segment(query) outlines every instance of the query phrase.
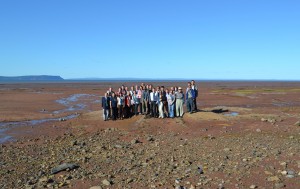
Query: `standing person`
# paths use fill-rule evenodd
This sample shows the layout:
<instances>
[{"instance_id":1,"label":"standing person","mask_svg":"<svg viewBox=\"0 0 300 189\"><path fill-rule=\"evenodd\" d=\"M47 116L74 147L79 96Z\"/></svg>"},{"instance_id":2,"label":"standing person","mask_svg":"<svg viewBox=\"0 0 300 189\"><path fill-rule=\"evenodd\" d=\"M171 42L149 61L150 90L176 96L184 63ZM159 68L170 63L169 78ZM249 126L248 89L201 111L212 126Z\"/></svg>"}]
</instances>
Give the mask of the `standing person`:
<instances>
[{"instance_id":1,"label":"standing person","mask_svg":"<svg viewBox=\"0 0 300 189\"><path fill-rule=\"evenodd\" d=\"M103 120L106 121L108 120L110 109L110 98L108 97L108 93L105 93L103 97L102 96L102 100L103 116Z\"/></svg>"},{"instance_id":2,"label":"standing person","mask_svg":"<svg viewBox=\"0 0 300 189\"><path fill-rule=\"evenodd\" d=\"M117 99L115 93L112 93L112 97L110 99L110 106L112 110L112 120L115 121L117 117Z\"/></svg>"},{"instance_id":3,"label":"standing person","mask_svg":"<svg viewBox=\"0 0 300 189\"><path fill-rule=\"evenodd\" d=\"M187 110L191 115L194 111L194 103L195 95L195 91L192 89L191 84L192 83L188 82L188 86L186 90L186 102Z\"/></svg>"},{"instance_id":4,"label":"standing person","mask_svg":"<svg viewBox=\"0 0 300 189\"><path fill-rule=\"evenodd\" d=\"M107 93L108 93L108 97L111 98L112 97L112 93L114 93L113 88L111 87L109 87L109 89ZM110 108L108 117L111 119L112 117L112 108Z\"/></svg>"},{"instance_id":5,"label":"standing person","mask_svg":"<svg viewBox=\"0 0 300 189\"><path fill-rule=\"evenodd\" d=\"M130 113L131 103L131 96L129 91L127 91L127 94L124 98L124 108L123 106L124 117L127 118L131 117Z\"/></svg>"},{"instance_id":6,"label":"standing person","mask_svg":"<svg viewBox=\"0 0 300 189\"><path fill-rule=\"evenodd\" d=\"M119 119L123 119L123 112L124 98L122 94L123 93L119 94L117 98L118 106L118 113L119 115L118 114Z\"/></svg>"},{"instance_id":7,"label":"standing person","mask_svg":"<svg viewBox=\"0 0 300 189\"><path fill-rule=\"evenodd\" d=\"M118 96L122 94L122 90L120 86L118 89L117 96L118 94Z\"/></svg>"},{"instance_id":8,"label":"standing person","mask_svg":"<svg viewBox=\"0 0 300 189\"><path fill-rule=\"evenodd\" d=\"M127 92L124 85L121 86L121 91L124 96L125 94L126 96Z\"/></svg>"},{"instance_id":9,"label":"standing person","mask_svg":"<svg viewBox=\"0 0 300 189\"><path fill-rule=\"evenodd\" d=\"M143 114L147 115L148 114L149 104L149 97L150 93L149 95L148 85L144 88L143 92L143 96L142 94L143 98L143 101L142 106Z\"/></svg>"},{"instance_id":10,"label":"standing person","mask_svg":"<svg viewBox=\"0 0 300 189\"><path fill-rule=\"evenodd\" d=\"M131 86L130 93L132 97L133 95L134 90L135 92L134 87L135 86Z\"/></svg>"},{"instance_id":11,"label":"standing person","mask_svg":"<svg viewBox=\"0 0 300 189\"><path fill-rule=\"evenodd\" d=\"M150 96L151 112L151 117L156 117L157 115L157 104L159 100L159 95L158 91L153 90L152 92L151 90Z\"/></svg>"},{"instance_id":12,"label":"standing person","mask_svg":"<svg viewBox=\"0 0 300 189\"><path fill-rule=\"evenodd\" d=\"M178 94L178 87L176 86L174 86L174 96L175 96L177 92ZM176 116L176 99L175 97L174 110L174 116Z\"/></svg>"},{"instance_id":13,"label":"standing person","mask_svg":"<svg viewBox=\"0 0 300 189\"><path fill-rule=\"evenodd\" d=\"M138 107L139 105L139 114L142 114L142 100L143 88L144 87L140 86L138 91L137 92L137 98L139 102Z\"/></svg>"},{"instance_id":14,"label":"standing person","mask_svg":"<svg viewBox=\"0 0 300 189\"><path fill-rule=\"evenodd\" d=\"M184 98L184 94L181 87L178 87L178 91L175 95L176 103L176 115L177 117L181 117L182 118L184 113L183 110Z\"/></svg>"},{"instance_id":15,"label":"standing person","mask_svg":"<svg viewBox=\"0 0 300 189\"><path fill-rule=\"evenodd\" d=\"M170 118L174 118L174 110L175 104L174 106L175 102L175 97L174 92L172 89L167 95L168 106L169 110L169 116Z\"/></svg>"},{"instance_id":16,"label":"standing person","mask_svg":"<svg viewBox=\"0 0 300 189\"><path fill-rule=\"evenodd\" d=\"M159 85L156 89L156 93L155 94L157 97L156 109L156 113L157 113L156 117L158 117L159 111L158 107L159 108L160 93L160 89Z\"/></svg>"},{"instance_id":17,"label":"standing person","mask_svg":"<svg viewBox=\"0 0 300 189\"><path fill-rule=\"evenodd\" d=\"M161 99L163 103L163 111L166 116L168 116L168 105L167 101L166 92L164 86L161 86L161 97L162 95Z\"/></svg>"},{"instance_id":18,"label":"standing person","mask_svg":"<svg viewBox=\"0 0 300 189\"><path fill-rule=\"evenodd\" d=\"M152 86L153 85L149 84L148 89L149 96L149 100L148 105L149 103L148 108L149 106L148 113L151 114L152 114L152 109L150 97L150 93L152 92Z\"/></svg>"},{"instance_id":19,"label":"standing person","mask_svg":"<svg viewBox=\"0 0 300 189\"><path fill-rule=\"evenodd\" d=\"M132 102L133 102L132 107L133 105L133 112L136 117L138 114L138 108L139 102L137 96L136 91L133 91Z\"/></svg>"},{"instance_id":20,"label":"standing person","mask_svg":"<svg viewBox=\"0 0 300 189\"><path fill-rule=\"evenodd\" d=\"M197 104L198 91L198 87L196 85L194 80L191 81L191 86L192 88L195 92L195 97L193 101L194 105L194 110L197 112L198 111Z\"/></svg>"},{"instance_id":21,"label":"standing person","mask_svg":"<svg viewBox=\"0 0 300 189\"><path fill-rule=\"evenodd\" d=\"M163 91L160 91L158 106L159 113L159 117L157 118L164 118L164 114L163 107L164 107L163 100Z\"/></svg>"}]
</instances>

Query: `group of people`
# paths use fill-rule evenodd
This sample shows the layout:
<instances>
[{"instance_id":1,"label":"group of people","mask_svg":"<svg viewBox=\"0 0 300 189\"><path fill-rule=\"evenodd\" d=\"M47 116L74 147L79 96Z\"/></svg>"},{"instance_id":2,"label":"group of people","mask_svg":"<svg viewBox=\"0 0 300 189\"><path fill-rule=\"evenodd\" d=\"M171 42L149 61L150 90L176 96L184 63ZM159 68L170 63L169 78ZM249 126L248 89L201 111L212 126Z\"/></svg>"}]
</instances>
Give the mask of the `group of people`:
<instances>
[{"instance_id":1,"label":"group of people","mask_svg":"<svg viewBox=\"0 0 300 189\"><path fill-rule=\"evenodd\" d=\"M128 118L141 114L156 118L164 118L168 117L172 118L177 117L183 117L184 112L183 107L186 102L187 112L192 113L197 112L197 105L198 89L196 85L194 80L187 83L187 87L184 93L182 87L170 87L170 89L167 89L163 86L152 87L152 84L147 84L141 83L141 85L131 86L130 89L123 85L119 88L117 92L114 92L112 88L107 91L102 98L103 120L106 121L109 119L114 120Z\"/></svg>"}]
</instances>

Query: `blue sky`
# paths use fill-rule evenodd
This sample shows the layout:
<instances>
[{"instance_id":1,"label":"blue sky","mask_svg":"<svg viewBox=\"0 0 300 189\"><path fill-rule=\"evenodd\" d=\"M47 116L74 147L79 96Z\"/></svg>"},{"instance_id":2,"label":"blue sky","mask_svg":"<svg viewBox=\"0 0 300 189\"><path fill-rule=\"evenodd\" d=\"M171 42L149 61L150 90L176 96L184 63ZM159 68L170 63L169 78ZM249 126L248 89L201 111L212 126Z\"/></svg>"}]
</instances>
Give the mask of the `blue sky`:
<instances>
[{"instance_id":1,"label":"blue sky","mask_svg":"<svg viewBox=\"0 0 300 189\"><path fill-rule=\"evenodd\" d=\"M300 80L300 18L300 1L294 0L198 0L192 1L166 0L136 1L128 0L124 1L92 0L87 1L65 0L1 0L0 5L0 76L39 75L43 74L54 75L59 75L65 78L81 78L91 77L108 78L125 77L148 78L225 79L261 79Z\"/></svg>"}]
</instances>

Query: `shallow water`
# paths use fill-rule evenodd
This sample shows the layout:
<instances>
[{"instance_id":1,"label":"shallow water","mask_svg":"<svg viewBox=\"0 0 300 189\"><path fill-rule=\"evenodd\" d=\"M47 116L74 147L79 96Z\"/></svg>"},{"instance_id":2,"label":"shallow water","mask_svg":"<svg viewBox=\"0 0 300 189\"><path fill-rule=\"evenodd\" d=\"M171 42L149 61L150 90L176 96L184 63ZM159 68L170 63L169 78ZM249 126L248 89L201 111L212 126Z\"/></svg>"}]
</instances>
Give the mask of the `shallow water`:
<instances>
[{"instance_id":1,"label":"shallow water","mask_svg":"<svg viewBox=\"0 0 300 189\"><path fill-rule=\"evenodd\" d=\"M0 144L5 142L11 139L13 137L11 136L10 136L6 134L3 133L8 130L5 128L0 128Z\"/></svg>"},{"instance_id":2,"label":"shallow water","mask_svg":"<svg viewBox=\"0 0 300 189\"><path fill-rule=\"evenodd\" d=\"M237 112L230 112L232 113L227 113L223 115L225 116L238 116L240 114Z\"/></svg>"},{"instance_id":3,"label":"shallow water","mask_svg":"<svg viewBox=\"0 0 300 189\"><path fill-rule=\"evenodd\" d=\"M13 127L26 126L32 126L40 124L47 122L53 121L57 121L64 120L64 121L75 118L79 116L79 114L72 114L67 116L58 118L53 118L34 120L25 121L7 122L0 122L0 143L3 143L11 140L13 137L6 134L3 134L10 129L15 128Z\"/></svg>"},{"instance_id":4,"label":"shallow water","mask_svg":"<svg viewBox=\"0 0 300 189\"><path fill-rule=\"evenodd\" d=\"M95 95L87 94L73 94L66 98L62 98L55 101L55 102L65 106L66 108L61 110L57 110L52 112L54 114L58 114L68 112L75 112L81 110L85 110L88 106L88 104L93 103L99 103L101 102L97 100L94 98L99 98ZM13 137L3 133L7 132L10 129L21 126L32 126L42 124L47 122L51 122L63 120L67 120L75 118L79 116L79 114L75 113L72 114L64 117L54 118L50 118L34 120L22 121L4 122L0 122L0 143L3 143L9 141L13 139ZM39 112L50 113L46 110L42 110ZM80 103L77 102L80 100Z\"/></svg>"},{"instance_id":5,"label":"shallow water","mask_svg":"<svg viewBox=\"0 0 300 189\"><path fill-rule=\"evenodd\" d=\"M54 114L58 114L66 112L76 111L83 110L87 107L87 105L91 99L91 97L96 97L96 95L86 94L74 94L66 98L62 98L58 100L54 101L62 105L66 106L66 108L65 109L53 111ZM85 101L81 103L76 103L80 100Z\"/></svg>"}]
</instances>

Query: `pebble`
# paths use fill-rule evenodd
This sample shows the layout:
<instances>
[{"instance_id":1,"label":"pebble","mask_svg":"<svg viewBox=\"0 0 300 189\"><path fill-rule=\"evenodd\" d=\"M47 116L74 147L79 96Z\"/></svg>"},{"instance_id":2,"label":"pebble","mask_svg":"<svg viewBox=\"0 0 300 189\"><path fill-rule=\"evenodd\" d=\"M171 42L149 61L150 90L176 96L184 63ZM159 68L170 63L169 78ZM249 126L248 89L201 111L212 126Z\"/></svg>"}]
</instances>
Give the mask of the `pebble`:
<instances>
[{"instance_id":1,"label":"pebble","mask_svg":"<svg viewBox=\"0 0 300 189\"><path fill-rule=\"evenodd\" d=\"M261 132L261 129L256 129L256 132Z\"/></svg>"},{"instance_id":2,"label":"pebble","mask_svg":"<svg viewBox=\"0 0 300 189\"><path fill-rule=\"evenodd\" d=\"M282 183L276 183L275 185L275 189L285 188L284 187L286 186Z\"/></svg>"},{"instance_id":3,"label":"pebble","mask_svg":"<svg viewBox=\"0 0 300 189\"><path fill-rule=\"evenodd\" d=\"M293 125L297 126L300 126L300 121L298 121Z\"/></svg>"},{"instance_id":4,"label":"pebble","mask_svg":"<svg viewBox=\"0 0 300 189\"><path fill-rule=\"evenodd\" d=\"M90 189L102 189L102 187L100 186L94 186L92 187L88 188Z\"/></svg>"},{"instance_id":5,"label":"pebble","mask_svg":"<svg viewBox=\"0 0 300 189\"><path fill-rule=\"evenodd\" d=\"M257 188L257 186L256 185L252 185L248 188L253 189Z\"/></svg>"},{"instance_id":6,"label":"pebble","mask_svg":"<svg viewBox=\"0 0 300 189\"><path fill-rule=\"evenodd\" d=\"M268 181L270 182L279 181L279 180L278 176L271 176L273 177L268 177L267 180Z\"/></svg>"},{"instance_id":7,"label":"pebble","mask_svg":"<svg viewBox=\"0 0 300 189\"><path fill-rule=\"evenodd\" d=\"M295 172L290 170L286 172L288 173L286 174L291 175L295 175Z\"/></svg>"},{"instance_id":8,"label":"pebble","mask_svg":"<svg viewBox=\"0 0 300 189\"><path fill-rule=\"evenodd\" d=\"M102 184L108 186L112 185L111 184L111 182L106 179L104 179L103 181L102 179Z\"/></svg>"},{"instance_id":9,"label":"pebble","mask_svg":"<svg viewBox=\"0 0 300 189\"><path fill-rule=\"evenodd\" d=\"M287 175L286 178L294 178L296 176L292 175Z\"/></svg>"},{"instance_id":10,"label":"pebble","mask_svg":"<svg viewBox=\"0 0 300 189\"><path fill-rule=\"evenodd\" d=\"M134 140L131 140L131 144L135 144L140 143L140 141L136 139L132 139Z\"/></svg>"}]
</instances>

